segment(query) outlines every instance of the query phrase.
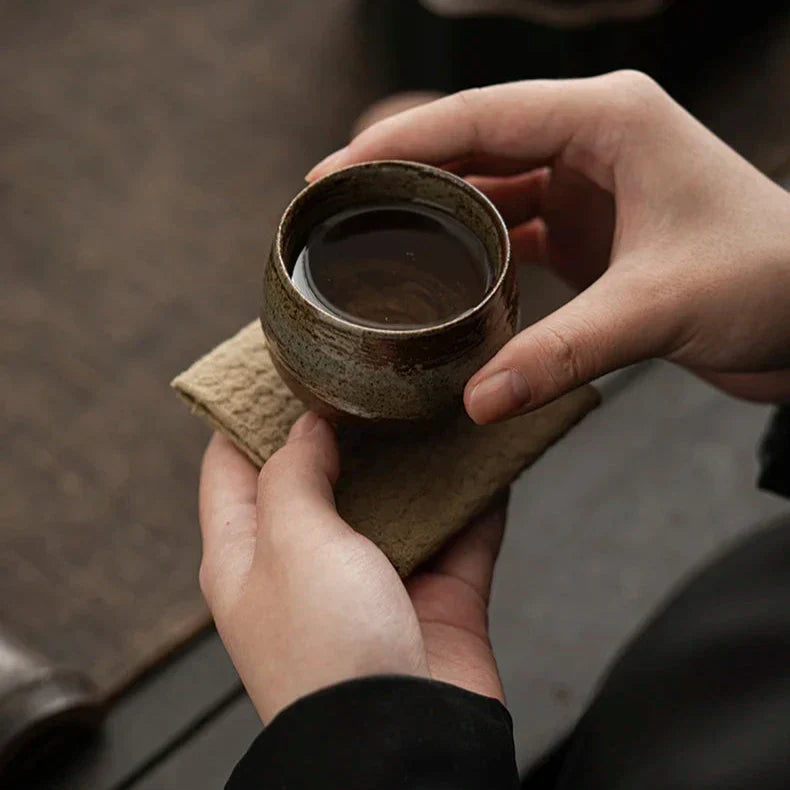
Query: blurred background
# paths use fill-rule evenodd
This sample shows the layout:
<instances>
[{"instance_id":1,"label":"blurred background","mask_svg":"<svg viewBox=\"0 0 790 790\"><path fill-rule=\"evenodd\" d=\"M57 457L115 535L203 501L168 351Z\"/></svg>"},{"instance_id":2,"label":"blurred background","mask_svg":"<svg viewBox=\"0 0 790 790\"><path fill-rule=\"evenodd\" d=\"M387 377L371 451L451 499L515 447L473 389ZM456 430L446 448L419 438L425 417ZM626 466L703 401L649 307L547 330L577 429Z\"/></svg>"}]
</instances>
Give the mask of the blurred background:
<instances>
[{"instance_id":1,"label":"blurred background","mask_svg":"<svg viewBox=\"0 0 790 790\"><path fill-rule=\"evenodd\" d=\"M345 142L356 117L375 100L403 90L451 90L510 79L587 75L625 66L647 70L702 120L771 177L790 186L790 4L784 0L399 0L161 0L157 4L127 0L8 0L0 5L0 377L0 487L0 786L31 788L211 788L220 787L260 726L216 637L198 590L197 474L209 430L189 415L167 386L173 376L255 316L261 267L280 213L316 160ZM518 759L534 760L574 721L603 669L641 619L696 564L786 505L755 488L755 448L770 410L733 401L668 365L651 362L603 381L604 405L516 484L492 608L492 633L516 726ZM525 267L520 275L527 319L547 313L571 295L545 272Z\"/></svg>"}]
</instances>

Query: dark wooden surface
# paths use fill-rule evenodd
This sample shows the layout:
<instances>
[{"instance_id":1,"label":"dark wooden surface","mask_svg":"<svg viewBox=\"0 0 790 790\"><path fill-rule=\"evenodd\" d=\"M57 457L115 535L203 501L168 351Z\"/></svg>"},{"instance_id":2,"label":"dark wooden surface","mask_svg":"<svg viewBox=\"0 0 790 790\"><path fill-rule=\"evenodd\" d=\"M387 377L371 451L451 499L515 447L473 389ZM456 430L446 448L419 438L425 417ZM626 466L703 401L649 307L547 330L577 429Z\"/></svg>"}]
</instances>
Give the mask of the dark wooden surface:
<instances>
[{"instance_id":1,"label":"dark wooden surface","mask_svg":"<svg viewBox=\"0 0 790 790\"><path fill-rule=\"evenodd\" d=\"M190 416L167 386L172 376L256 315L259 275L276 220L311 164L343 139L352 118L374 96L363 61L352 1L252 0L141 3L128 0L7 3L0 10L0 256L3 260L0 347L4 380L0 477L4 484L0 558L0 616L7 628L52 660L86 672L109 696L209 621L196 583L199 554L194 483L208 431Z\"/></svg>"},{"instance_id":2,"label":"dark wooden surface","mask_svg":"<svg viewBox=\"0 0 790 790\"><path fill-rule=\"evenodd\" d=\"M195 733L212 721L225 709L241 698L242 692L238 677L215 633L212 629L135 684L134 690L120 698L114 706L99 737L66 761L43 766L33 775L24 778L24 790L108 790L132 785L152 767L192 738Z\"/></svg>"}]
</instances>

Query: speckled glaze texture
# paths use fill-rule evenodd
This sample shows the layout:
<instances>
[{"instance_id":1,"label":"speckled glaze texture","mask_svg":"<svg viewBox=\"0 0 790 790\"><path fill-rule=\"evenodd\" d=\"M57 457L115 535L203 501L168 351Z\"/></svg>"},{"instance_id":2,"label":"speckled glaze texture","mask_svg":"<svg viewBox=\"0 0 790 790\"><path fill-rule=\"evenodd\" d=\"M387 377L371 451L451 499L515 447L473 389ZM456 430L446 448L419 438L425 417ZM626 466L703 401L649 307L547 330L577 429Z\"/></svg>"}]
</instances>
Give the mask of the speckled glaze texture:
<instances>
[{"instance_id":1,"label":"speckled glaze texture","mask_svg":"<svg viewBox=\"0 0 790 790\"><path fill-rule=\"evenodd\" d=\"M458 411L464 387L468 378L514 335L518 320L517 280L511 265L507 229L500 215L484 195L460 178L430 166L410 162L382 161L353 166L329 175L302 190L284 212L264 270L261 321L274 365L291 390L309 407L334 420L395 421L428 419ZM394 200L412 200L440 207L467 225L483 242L495 269L493 285L478 305L448 322L420 329L390 330L354 325L310 304L291 283L290 269L313 227L325 218L350 207Z\"/></svg>"}]
</instances>

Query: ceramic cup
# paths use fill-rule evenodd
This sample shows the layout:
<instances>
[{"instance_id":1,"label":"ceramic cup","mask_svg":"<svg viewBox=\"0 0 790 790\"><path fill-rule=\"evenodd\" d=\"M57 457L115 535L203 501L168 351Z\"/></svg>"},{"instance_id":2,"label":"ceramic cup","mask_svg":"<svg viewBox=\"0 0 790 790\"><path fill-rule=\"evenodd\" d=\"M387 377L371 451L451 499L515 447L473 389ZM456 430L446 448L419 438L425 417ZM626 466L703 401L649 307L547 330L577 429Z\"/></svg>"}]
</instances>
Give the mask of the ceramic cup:
<instances>
[{"instance_id":1,"label":"ceramic cup","mask_svg":"<svg viewBox=\"0 0 790 790\"><path fill-rule=\"evenodd\" d=\"M511 263L507 228L491 201L467 182L443 170L421 164L398 161L377 161L349 167L324 177L302 190L284 211L264 272L261 311L261 320L272 361L286 384L309 408L334 421L352 420L381 421L426 420L460 410L465 382L515 333L518 319L517 279ZM359 325L338 317L309 302L292 284L290 272L313 227L338 212L360 206L393 201L415 201L444 209L474 232L484 245L494 269L491 286L476 306L444 323L412 329L386 329Z\"/></svg>"}]
</instances>

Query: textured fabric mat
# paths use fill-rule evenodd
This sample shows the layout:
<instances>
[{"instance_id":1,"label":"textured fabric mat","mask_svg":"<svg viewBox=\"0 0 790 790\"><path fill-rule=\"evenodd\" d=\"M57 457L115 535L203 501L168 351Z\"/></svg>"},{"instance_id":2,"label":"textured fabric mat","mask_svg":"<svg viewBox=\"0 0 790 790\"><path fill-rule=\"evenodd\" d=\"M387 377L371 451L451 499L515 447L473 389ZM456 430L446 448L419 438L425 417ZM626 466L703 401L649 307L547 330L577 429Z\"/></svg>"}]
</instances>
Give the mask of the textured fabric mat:
<instances>
[{"instance_id":1,"label":"textured fabric mat","mask_svg":"<svg viewBox=\"0 0 790 790\"><path fill-rule=\"evenodd\" d=\"M401 574L406 576L473 516L482 510L496 492L509 483L600 400L596 390L584 386L538 411L499 425L478 427L465 416L426 433L402 429L397 435L385 437L360 431L341 433L341 475L336 492L339 512L354 528L374 541L387 555ZM176 378L172 384L194 411L224 433L259 466L284 442L291 424L305 409L279 378L271 362L259 322L254 321Z\"/></svg>"}]
</instances>

